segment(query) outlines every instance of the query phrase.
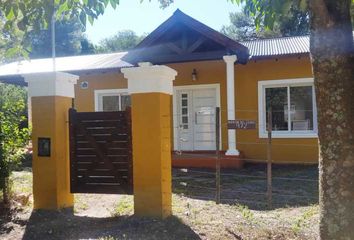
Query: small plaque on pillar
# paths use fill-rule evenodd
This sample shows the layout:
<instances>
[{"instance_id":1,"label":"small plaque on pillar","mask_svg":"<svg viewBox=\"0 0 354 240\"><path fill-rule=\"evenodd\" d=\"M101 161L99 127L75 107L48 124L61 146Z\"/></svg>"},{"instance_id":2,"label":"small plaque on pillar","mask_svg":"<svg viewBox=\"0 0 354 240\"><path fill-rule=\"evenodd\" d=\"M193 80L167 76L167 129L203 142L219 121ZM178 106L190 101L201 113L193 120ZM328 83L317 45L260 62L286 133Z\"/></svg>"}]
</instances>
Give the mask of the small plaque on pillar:
<instances>
[{"instance_id":1,"label":"small plaque on pillar","mask_svg":"<svg viewBox=\"0 0 354 240\"><path fill-rule=\"evenodd\" d=\"M38 138L38 156L43 157L50 157L51 147L51 143L50 138Z\"/></svg>"},{"instance_id":2,"label":"small plaque on pillar","mask_svg":"<svg viewBox=\"0 0 354 240\"><path fill-rule=\"evenodd\" d=\"M256 129L256 122L252 120L228 120L228 125L227 123L228 129Z\"/></svg>"}]
</instances>

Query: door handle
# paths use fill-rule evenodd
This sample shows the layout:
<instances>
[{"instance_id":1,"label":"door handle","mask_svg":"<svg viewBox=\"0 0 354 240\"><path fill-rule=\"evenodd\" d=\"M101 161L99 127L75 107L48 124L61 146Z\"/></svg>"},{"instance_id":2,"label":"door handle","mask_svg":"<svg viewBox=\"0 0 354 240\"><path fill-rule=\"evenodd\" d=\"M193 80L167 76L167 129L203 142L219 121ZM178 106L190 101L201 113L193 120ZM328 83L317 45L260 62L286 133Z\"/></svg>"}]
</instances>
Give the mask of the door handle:
<instances>
[{"instance_id":1,"label":"door handle","mask_svg":"<svg viewBox=\"0 0 354 240\"><path fill-rule=\"evenodd\" d=\"M195 112L195 124L199 124L197 122L197 112Z\"/></svg>"}]
</instances>

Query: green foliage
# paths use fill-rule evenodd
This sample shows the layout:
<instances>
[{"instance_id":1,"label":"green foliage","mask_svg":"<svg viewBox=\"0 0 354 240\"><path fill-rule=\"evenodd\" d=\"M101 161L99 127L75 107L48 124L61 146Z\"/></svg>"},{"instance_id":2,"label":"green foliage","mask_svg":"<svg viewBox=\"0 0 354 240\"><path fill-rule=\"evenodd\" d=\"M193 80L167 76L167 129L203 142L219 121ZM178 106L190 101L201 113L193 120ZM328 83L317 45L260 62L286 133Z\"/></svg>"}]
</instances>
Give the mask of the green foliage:
<instances>
[{"instance_id":1,"label":"green foliage","mask_svg":"<svg viewBox=\"0 0 354 240\"><path fill-rule=\"evenodd\" d=\"M222 26L221 32L226 35L233 39L240 41L244 41L270 37L277 37L282 35L279 30L272 30L265 28L267 27L262 26L258 28L257 27L253 18L249 16L242 12L237 12L235 13L230 13L230 20L231 24L227 26Z\"/></svg>"},{"instance_id":2,"label":"green foliage","mask_svg":"<svg viewBox=\"0 0 354 240\"><path fill-rule=\"evenodd\" d=\"M78 55L82 53L82 42L87 43L86 49L84 49L84 53L88 51L88 47L89 42L84 34L84 28L77 18L68 19L70 18L65 18L56 22L55 26L56 32L55 47L56 45L56 55L60 57L61 56L67 56ZM51 28L47 29L43 29L38 32L32 32L28 34L29 41L32 43L32 49L30 53L30 58L39 58L50 57L52 53L51 50L52 39L51 38Z\"/></svg>"},{"instance_id":3,"label":"green foliage","mask_svg":"<svg viewBox=\"0 0 354 240\"><path fill-rule=\"evenodd\" d=\"M292 6L288 14L276 19L275 25L279 30L282 36L295 36L308 35L309 33L309 15L307 11L304 11L299 9L294 6Z\"/></svg>"},{"instance_id":4,"label":"green foliage","mask_svg":"<svg viewBox=\"0 0 354 240\"><path fill-rule=\"evenodd\" d=\"M236 208L247 221L252 222L255 220L254 214L253 213L247 206L239 204L238 204L235 206Z\"/></svg>"},{"instance_id":5,"label":"green foliage","mask_svg":"<svg viewBox=\"0 0 354 240\"><path fill-rule=\"evenodd\" d=\"M294 36L305 35L309 34L309 20L308 13L292 7L290 10L289 14L283 16L279 18L277 18L272 29L268 27L262 22L257 27L255 16L246 15L245 10L241 12L230 13L230 20L231 24L227 26L223 26L221 30L222 33L236 40L241 41L252 40L261 38L265 38L287 36Z\"/></svg>"},{"instance_id":6,"label":"green foliage","mask_svg":"<svg viewBox=\"0 0 354 240\"><path fill-rule=\"evenodd\" d=\"M27 101L27 94L24 88L11 85L0 84L0 189L5 188L6 181L12 171L20 161L24 155L23 148L28 142L29 136L29 131L27 125L27 113L26 109Z\"/></svg>"},{"instance_id":7,"label":"green foliage","mask_svg":"<svg viewBox=\"0 0 354 240\"><path fill-rule=\"evenodd\" d=\"M138 36L134 31L130 30L122 30L124 31L119 31L118 33L111 37L106 38L100 41L99 45L97 46L96 51L100 53L114 52L121 51L125 51L131 49L137 45L145 36L146 35L140 36Z\"/></svg>"},{"instance_id":8,"label":"green foliage","mask_svg":"<svg viewBox=\"0 0 354 240\"><path fill-rule=\"evenodd\" d=\"M112 216L114 217L126 215L129 215L133 213L133 208L134 210L132 198L128 197L122 197L118 203L116 205L113 212L112 211Z\"/></svg>"},{"instance_id":9,"label":"green foliage","mask_svg":"<svg viewBox=\"0 0 354 240\"><path fill-rule=\"evenodd\" d=\"M32 32L38 32L49 27L52 18L55 12L55 17L59 20L66 17L71 19L75 18L79 19L84 28L86 25L87 19L92 24L95 19L104 14L106 8L110 5L114 8L119 4L119 0L2 0L0 6L0 16L2 16L4 20L2 29L0 30L9 32L18 31L25 36ZM6 53L9 55L19 54L27 56L30 49L31 43L26 36L20 39L19 44L10 48Z\"/></svg>"},{"instance_id":10,"label":"green foliage","mask_svg":"<svg viewBox=\"0 0 354 240\"><path fill-rule=\"evenodd\" d=\"M25 49L21 46L23 35L23 33L15 28L16 29L10 30L8 30L4 29L5 19L6 18L0 14L0 31L1 29L2 33L0 36L0 62L11 61L20 57L18 56L28 56L28 52L26 51L22 51Z\"/></svg>"},{"instance_id":11,"label":"green foliage","mask_svg":"<svg viewBox=\"0 0 354 240\"><path fill-rule=\"evenodd\" d=\"M289 32L301 35L309 33L308 26L309 28L308 11L308 0L284 0L280 1L256 0L228 0L234 3L244 6L245 13L253 18L257 27L266 26L273 30L280 22L280 28L283 29L282 35L289 36ZM352 24L354 21L354 0L352 0L350 11L351 12Z\"/></svg>"},{"instance_id":12,"label":"green foliage","mask_svg":"<svg viewBox=\"0 0 354 240\"><path fill-rule=\"evenodd\" d=\"M94 54L96 51L94 44L92 44L85 36L81 41L81 54L83 55Z\"/></svg>"}]
</instances>

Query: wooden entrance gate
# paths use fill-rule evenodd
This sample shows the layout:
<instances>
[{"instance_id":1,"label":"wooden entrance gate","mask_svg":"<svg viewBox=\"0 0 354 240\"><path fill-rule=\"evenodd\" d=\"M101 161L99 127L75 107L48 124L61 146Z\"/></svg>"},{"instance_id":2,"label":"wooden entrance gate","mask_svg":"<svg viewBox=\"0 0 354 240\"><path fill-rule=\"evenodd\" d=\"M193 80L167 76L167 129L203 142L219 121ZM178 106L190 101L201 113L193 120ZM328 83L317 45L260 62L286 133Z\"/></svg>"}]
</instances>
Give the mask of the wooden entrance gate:
<instances>
[{"instance_id":1,"label":"wooden entrance gate","mask_svg":"<svg viewBox=\"0 0 354 240\"><path fill-rule=\"evenodd\" d=\"M112 112L78 112L74 109L69 109L69 116L70 156L70 167L71 193L113 193L132 194L133 190L132 160L131 123L131 117L130 108L126 111Z\"/></svg>"}]
</instances>

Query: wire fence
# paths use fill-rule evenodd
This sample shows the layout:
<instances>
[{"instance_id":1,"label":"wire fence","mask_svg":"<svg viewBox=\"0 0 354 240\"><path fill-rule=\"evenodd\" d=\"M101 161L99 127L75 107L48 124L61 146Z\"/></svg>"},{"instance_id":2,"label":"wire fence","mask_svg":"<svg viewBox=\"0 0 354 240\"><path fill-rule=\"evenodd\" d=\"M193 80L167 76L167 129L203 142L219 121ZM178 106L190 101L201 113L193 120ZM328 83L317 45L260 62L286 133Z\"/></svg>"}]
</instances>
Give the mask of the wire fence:
<instances>
[{"instance_id":1,"label":"wire fence","mask_svg":"<svg viewBox=\"0 0 354 240\"><path fill-rule=\"evenodd\" d=\"M267 158L254 158L242 157L238 160L249 162L248 161L262 162L263 164L248 165L243 169L221 169L220 134L222 128L230 129L230 123L221 123L220 116L224 114L218 107L214 111L208 110L207 114L215 120L209 122L209 129L215 129L214 140L215 151L207 152L191 152L183 149L185 142L183 131L189 130L190 119L182 119L183 114L178 114L173 116L178 124L174 124L174 129L178 141L175 153L175 158L183 158L193 161L193 159L210 159L215 162L215 169L200 169L184 168L174 169L173 176L173 185L176 192L186 195L192 198L213 200L217 203L223 202L228 203L240 203L251 204L271 208L278 206L310 204L314 204L318 203L318 169L314 166L300 166L288 165L282 166L274 165L272 151L273 147L293 147L301 149L317 148L317 145L302 143L282 143L278 141L274 143L272 138L274 126L273 114L277 112L270 108L266 115L266 119L264 125L256 123L255 129L262 128L266 130L267 139L258 139L253 142L237 142L237 145L260 146L264 146ZM236 112L251 113L255 116L258 116L258 110L236 110ZM307 125L308 130L313 130L314 124ZM189 116L195 121L198 116ZM289 125L288 131L293 127ZM296 110L306 112L307 110ZM292 162L287 159L285 162ZM279 112L284 114L284 110ZM312 160L308 158L308 163Z\"/></svg>"},{"instance_id":2,"label":"wire fence","mask_svg":"<svg viewBox=\"0 0 354 240\"><path fill-rule=\"evenodd\" d=\"M201 169L196 170L194 169L182 168L174 169L173 176L173 183L175 191L191 198L212 200L218 203L243 203L261 205L271 208L279 205L283 206L288 205L288 206L309 204L314 204L318 203L318 182L316 179L316 167L303 166L299 167L285 166L275 166L275 173L272 177L272 197L269 204L266 169L265 165L250 165L240 170L233 170L221 169L219 184L217 179L215 170ZM217 183L219 185L220 196L218 201L218 192ZM277 176L282 174L294 176ZM258 170L263 166L263 171Z\"/></svg>"}]
</instances>

